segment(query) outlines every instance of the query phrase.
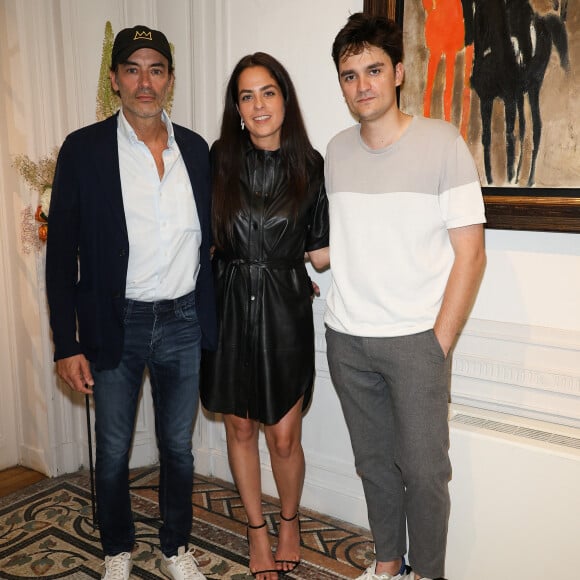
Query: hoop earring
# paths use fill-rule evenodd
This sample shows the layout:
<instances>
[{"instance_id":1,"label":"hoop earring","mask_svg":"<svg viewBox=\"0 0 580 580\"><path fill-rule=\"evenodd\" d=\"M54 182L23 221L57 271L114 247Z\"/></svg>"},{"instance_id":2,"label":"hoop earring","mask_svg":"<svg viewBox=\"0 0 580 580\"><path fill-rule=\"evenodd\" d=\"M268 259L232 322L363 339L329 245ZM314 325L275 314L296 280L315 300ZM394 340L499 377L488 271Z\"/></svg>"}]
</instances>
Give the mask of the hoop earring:
<instances>
[{"instance_id":1,"label":"hoop earring","mask_svg":"<svg viewBox=\"0 0 580 580\"><path fill-rule=\"evenodd\" d=\"M245 124L243 118L240 118L240 122L241 130L243 131L245 128Z\"/></svg>"}]
</instances>

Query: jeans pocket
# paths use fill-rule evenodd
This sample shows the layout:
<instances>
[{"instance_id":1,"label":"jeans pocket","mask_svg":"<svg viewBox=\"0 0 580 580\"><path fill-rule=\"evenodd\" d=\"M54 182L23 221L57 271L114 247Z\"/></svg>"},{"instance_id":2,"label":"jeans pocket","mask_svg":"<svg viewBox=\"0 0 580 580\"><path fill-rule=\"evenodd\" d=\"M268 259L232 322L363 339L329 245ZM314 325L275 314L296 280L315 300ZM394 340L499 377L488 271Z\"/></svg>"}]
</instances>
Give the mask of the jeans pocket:
<instances>
[{"instance_id":1,"label":"jeans pocket","mask_svg":"<svg viewBox=\"0 0 580 580\"><path fill-rule=\"evenodd\" d=\"M176 308L175 313L176 318L187 321L192 322L197 322L197 314L196 307L194 302L189 302L180 305Z\"/></svg>"}]
</instances>

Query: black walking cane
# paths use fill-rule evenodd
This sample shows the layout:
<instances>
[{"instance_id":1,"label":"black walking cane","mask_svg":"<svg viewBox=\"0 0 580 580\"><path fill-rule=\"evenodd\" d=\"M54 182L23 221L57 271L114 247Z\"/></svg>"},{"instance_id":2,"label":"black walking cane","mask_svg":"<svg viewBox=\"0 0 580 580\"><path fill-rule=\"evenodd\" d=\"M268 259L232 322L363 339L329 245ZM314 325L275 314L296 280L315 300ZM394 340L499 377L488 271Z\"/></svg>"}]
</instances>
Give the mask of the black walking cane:
<instances>
[{"instance_id":1,"label":"black walking cane","mask_svg":"<svg viewBox=\"0 0 580 580\"><path fill-rule=\"evenodd\" d=\"M92 512L93 530L97 528L96 514L95 479L94 473L93 458L92 435L90 412L90 406L89 395L85 393L86 418L87 426L88 442L89 460L90 478L91 498Z\"/></svg>"}]
</instances>

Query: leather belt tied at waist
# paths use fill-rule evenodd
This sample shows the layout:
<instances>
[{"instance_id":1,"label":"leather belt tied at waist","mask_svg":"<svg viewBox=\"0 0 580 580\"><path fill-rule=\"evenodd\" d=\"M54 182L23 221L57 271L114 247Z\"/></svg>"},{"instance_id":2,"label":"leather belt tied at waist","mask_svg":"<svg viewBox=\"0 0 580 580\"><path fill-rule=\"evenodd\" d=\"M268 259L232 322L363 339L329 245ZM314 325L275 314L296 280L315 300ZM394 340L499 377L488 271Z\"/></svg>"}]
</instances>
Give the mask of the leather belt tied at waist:
<instances>
[{"instance_id":1,"label":"leather belt tied at waist","mask_svg":"<svg viewBox=\"0 0 580 580\"><path fill-rule=\"evenodd\" d=\"M267 260L236 259L229 260L226 258L222 258L230 264L238 266L247 266L268 269L293 269L304 265L304 259L288 260L281 259Z\"/></svg>"}]
</instances>

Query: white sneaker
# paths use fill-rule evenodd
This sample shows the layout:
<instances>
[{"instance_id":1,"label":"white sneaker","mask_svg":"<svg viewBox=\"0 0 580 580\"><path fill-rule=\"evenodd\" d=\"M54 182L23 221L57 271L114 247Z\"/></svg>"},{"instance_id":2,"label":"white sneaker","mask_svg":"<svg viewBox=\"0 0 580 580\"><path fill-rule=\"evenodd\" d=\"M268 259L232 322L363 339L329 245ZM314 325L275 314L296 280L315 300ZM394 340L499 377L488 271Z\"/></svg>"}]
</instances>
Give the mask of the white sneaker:
<instances>
[{"instance_id":1,"label":"white sneaker","mask_svg":"<svg viewBox=\"0 0 580 580\"><path fill-rule=\"evenodd\" d=\"M374 563L360 576L356 580L414 580L414 575L409 567L404 565L404 561L402 565L405 571L394 576L387 573L376 574L376 562L372 562Z\"/></svg>"},{"instance_id":2,"label":"white sneaker","mask_svg":"<svg viewBox=\"0 0 580 580\"><path fill-rule=\"evenodd\" d=\"M133 563L129 552L122 552L114 556L106 556L104 561L105 573L101 576L102 580L129 580Z\"/></svg>"},{"instance_id":3,"label":"white sneaker","mask_svg":"<svg viewBox=\"0 0 580 580\"><path fill-rule=\"evenodd\" d=\"M192 550L186 550L183 546L178 548L178 555L168 558L164 554L161 563L161 571L169 578L176 580L207 580L205 576L198 570L198 563L194 556Z\"/></svg>"}]
</instances>

